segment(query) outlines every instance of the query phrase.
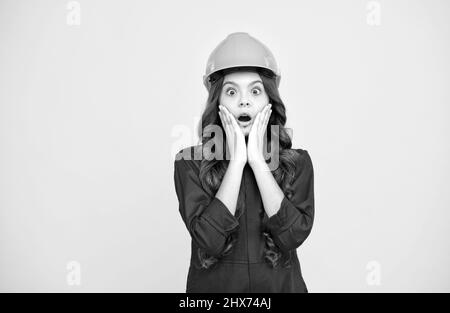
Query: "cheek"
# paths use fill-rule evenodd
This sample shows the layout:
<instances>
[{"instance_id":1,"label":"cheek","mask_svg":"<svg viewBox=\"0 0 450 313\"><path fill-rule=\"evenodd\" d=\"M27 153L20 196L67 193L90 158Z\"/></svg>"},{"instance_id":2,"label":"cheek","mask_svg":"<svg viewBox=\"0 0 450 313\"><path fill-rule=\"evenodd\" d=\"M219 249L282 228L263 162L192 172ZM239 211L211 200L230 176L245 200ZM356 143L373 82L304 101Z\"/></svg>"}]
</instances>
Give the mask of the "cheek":
<instances>
[{"instance_id":1,"label":"cheek","mask_svg":"<svg viewBox=\"0 0 450 313\"><path fill-rule=\"evenodd\" d=\"M222 94L219 99L219 104L222 105L228 109L232 106L232 102L229 98L225 97Z\"/></svg>"},{"instance_id":2,"label":"cheek","mask_svg":"<svg viewBox=\"0 0 450 313\"><path fill-rule=\"evenodd\" d=\"M257 110L258 112L262 110L269 102L269 100L268 96L264 96L266 97L259 97L261 98L257 99L256 104L258 108Z\"/></svg>"},{"instance_id":3,"label":"cheek","mask_svg":"<svg viewBox=\"0 0 450 313\"><path fill-rule=\"evenodd\" d=\"M262 103L258 103L257 110L257 112L261 112L268 103L269 102L260 102Z\"/></svg>"},{"instance_id":4,"label":"cheek","mask_svg":"<svg viewBox=\"0 0 450 313\"><path fill-rule=\"evenodd\" d=\"M219 100L219 104L223 106L227 109L228 109L229 112L232 112L233 104L233 102L229 99L228 99L225 97L221 96Z\"/></svg>"}]
</instances>

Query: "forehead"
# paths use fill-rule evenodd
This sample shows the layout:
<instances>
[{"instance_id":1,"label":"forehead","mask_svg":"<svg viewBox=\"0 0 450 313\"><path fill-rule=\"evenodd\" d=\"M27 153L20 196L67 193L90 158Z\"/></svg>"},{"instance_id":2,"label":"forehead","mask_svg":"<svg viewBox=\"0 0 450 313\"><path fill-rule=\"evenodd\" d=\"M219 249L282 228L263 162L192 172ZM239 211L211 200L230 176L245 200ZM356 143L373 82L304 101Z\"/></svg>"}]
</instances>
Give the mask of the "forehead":
<instances>
[{"instance_id":1,"label":"forehead","mask_svg":"<svg viewBox=\"0 0 450 313\"><path fill-rule=\"evenodd\" d=\"M223 85L229 82L234 83L240 85L247 85L254 82L255 81L261 81L260 75L258 73L251 71L240 71L231 73L225 75L223 83Z\"/></svg>"}]
</instances>

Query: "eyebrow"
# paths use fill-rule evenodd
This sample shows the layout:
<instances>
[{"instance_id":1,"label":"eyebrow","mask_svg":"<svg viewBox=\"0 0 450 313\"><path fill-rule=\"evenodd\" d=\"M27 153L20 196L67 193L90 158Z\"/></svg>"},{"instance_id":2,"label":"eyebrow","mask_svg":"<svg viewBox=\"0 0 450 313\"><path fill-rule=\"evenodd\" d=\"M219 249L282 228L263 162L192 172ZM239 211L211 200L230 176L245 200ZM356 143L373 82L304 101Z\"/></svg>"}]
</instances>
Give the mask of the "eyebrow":
<instances>
[{"instance_id":1,"label":"eyebrow","mask_svg":"<svg viewBox=\"0 0 450 313\"><path fill-rule=\"evenodd\" d=\"M223 87L224 86L227 84L232 84L236 86L238 86L237 84L232 81L227 81L223 83ZM260 80L256 80L252 82L248 85L252 85L258 82L262 83L262 81Z\"/></svg>"}]
</instances>

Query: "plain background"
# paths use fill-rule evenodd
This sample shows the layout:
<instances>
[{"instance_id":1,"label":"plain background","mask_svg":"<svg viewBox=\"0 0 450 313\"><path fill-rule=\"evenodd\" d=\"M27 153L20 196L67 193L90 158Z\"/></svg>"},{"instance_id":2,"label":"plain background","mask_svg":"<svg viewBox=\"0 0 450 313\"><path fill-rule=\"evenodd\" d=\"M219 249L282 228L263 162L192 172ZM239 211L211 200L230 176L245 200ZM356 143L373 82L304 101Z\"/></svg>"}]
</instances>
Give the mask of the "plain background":
<instances>
[{"instance_id":1,"label":"plain background","mask_svg":"<svg viewBox=\"0 0 450 313\"><path fill-rule=\"evenodd\" d=\"M450 68L450 4L446 0L334 1L79 1L80 25L68 23L74 11L69 1L0 1L0 291L77 292L123 291L154 292L184 292L190 255L190 238L179 214L173 179L173 157L180 148L196 143L196 125L208 97L201 80L209 54L230 32L245 31L265 43L273 52L282 70L280 92L287 109L287 127L294 129L293 147L309 150L315 171L316 218L312 234L298 250L304 278L311 292L377 292L450 291L450 192L449 142ZM79 266L80 284L69 284L72 260ZM379 23L372 23L373 8L380 4Z\"/></svg>"}]
</instances>

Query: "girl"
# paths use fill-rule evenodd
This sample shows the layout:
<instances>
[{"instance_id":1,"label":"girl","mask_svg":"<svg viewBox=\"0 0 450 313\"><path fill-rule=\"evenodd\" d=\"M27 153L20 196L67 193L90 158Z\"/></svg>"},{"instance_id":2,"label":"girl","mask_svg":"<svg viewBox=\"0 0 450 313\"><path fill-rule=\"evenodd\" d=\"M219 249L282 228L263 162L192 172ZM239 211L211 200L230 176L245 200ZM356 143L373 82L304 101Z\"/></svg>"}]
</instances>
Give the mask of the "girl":
<instances>
[{"instance_id":1,"label":"girl","mask_svg":"<svg viewBox=\"0 0 450 313\"><path fill-rule=\"evenodd\" d=\"M209 93L206 108L203 113L199 130L201 144L183 149L177 154L174 166L174 181L179 204L179 211L192 239L190 264L185 292L308 292L301 270L296 250L310 234L314 218L313 168L311 158L306 150L291 148L291 139L284 127L286 120L285 108L278 91L280 76L274 57L266 46L247 33L232 33L210 55L204 77L204 83ZM216 129L213 141L207 128ZM271 147L270 152L266 152L267 146Z\"/></svg>"}]
</instances>

